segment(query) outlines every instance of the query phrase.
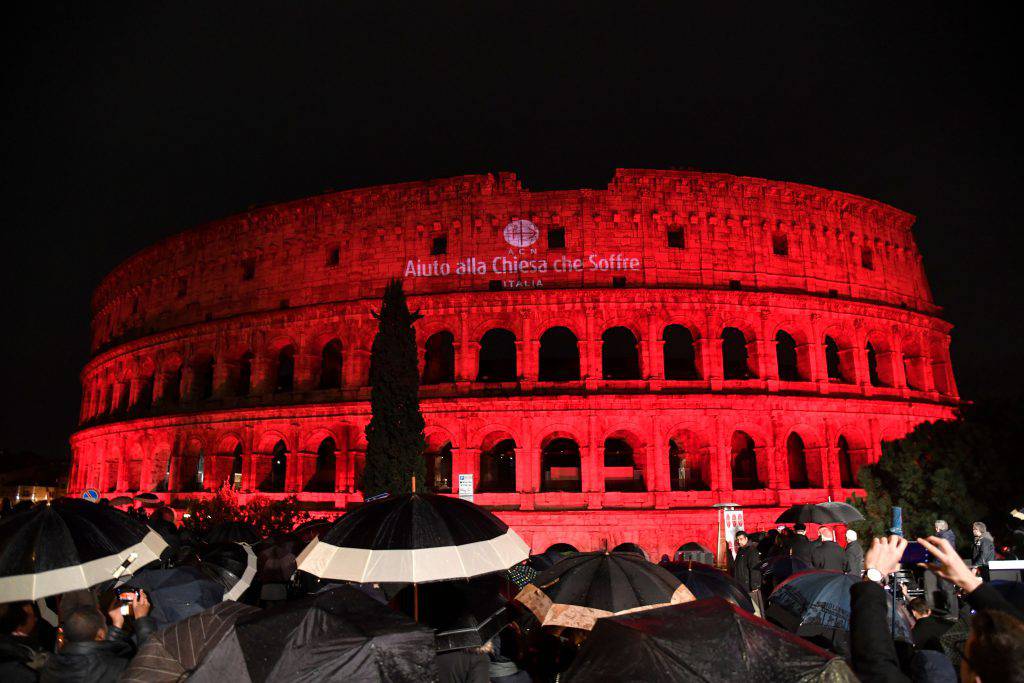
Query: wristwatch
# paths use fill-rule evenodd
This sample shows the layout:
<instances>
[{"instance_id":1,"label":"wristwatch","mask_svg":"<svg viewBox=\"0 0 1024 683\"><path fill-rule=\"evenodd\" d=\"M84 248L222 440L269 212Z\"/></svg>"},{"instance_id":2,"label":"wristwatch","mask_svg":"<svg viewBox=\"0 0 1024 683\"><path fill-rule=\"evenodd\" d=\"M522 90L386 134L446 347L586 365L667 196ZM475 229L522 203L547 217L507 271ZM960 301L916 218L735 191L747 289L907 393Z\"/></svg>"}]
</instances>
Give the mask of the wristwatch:
<instances>
[{"instance_id":1,"label":"wristwatch","mask_svg":"<svg viewBox=\"0 0 1024 683\"><path fill-rule=\"evenodd\" d=\"M862 576L865 578L876 583L881 583L884 577L882 573L877 569L873 567L868 567Z\"/></svg>"}]
</instances>

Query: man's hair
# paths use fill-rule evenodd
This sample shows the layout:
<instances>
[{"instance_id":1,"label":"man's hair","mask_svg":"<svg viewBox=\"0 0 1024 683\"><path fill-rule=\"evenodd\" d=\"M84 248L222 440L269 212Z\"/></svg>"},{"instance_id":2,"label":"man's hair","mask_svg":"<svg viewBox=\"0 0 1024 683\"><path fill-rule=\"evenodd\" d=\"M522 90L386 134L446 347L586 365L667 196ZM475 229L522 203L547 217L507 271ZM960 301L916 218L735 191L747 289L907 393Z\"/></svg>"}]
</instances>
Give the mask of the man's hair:
<instances>
[{"instance_id":1,"label":"man's hair","mask_svg":"<svg viewBox=\"0 0 1024 683\"><path fill-rule=\"evenodd\" d=\"M166 506L162 506L154 510L151 516L151 519L158 519L174 524L175 522L175 514L172 508Z\"/></svg>"},{"instance_id":2,"label":"man's hair","mask_svg":"<svg viewBox=\"0 0 1024 683\"><path fill-rule=\"evenodd\" d=\"M741 536L746 537L748 537L748 534L743 530L736 530L734 534L734 538L737 538Z\"/></svg>"},{"instance_id":3,"label":"man's hair","mask_svg":"<svg viewBox=\"0 0 1024 683\"><path fill-rule=\"evenodd\" d=\"M9 635L22 626L28 621L28 615L25 609L26 606L31 606L30 602L23 601L10 603L0 606L0 634L5 635Z\"/></svg>"},{"instance_id":4,"label":"man's hair","mask_svg":"<svg viewBox=\"0 0 1024 683\"><path fill-rule=\"evenodd\" d=\"M1024 683L1024 623L1008 614L994 610L981 610L971 619L971 633L973 637L967 655L971 669L978 675L983 683Z\"/></svg>"},{"instance_id":5,"label":"man's hair","mask_svg":"<svg viewBox=\"0 0 1024 683\"><path fill-rule=\"evenodd\" d=\"M984 522L974 522L972 526L973 528L977 528L982 534L986 533L987 527Z\"/></svg>"},{"instance_id":6,"label":"man's hair","mask_svg":"<svg viewBox=\"0 0 1024 683\"><path fill-rule=\"evenodd\" d=\"M858 537L857 532L852 529L847 529L845 534L848 542L856 541Z\"/></svg>"},{"instance_id":7,"label":"man's hair","mask_svg":"<svg viewBox=\"0 0 1024 683\"><path fill-rule=\"evenodd\" d=\"M938 530L943 531L948 529L949 527L948 523L942 519L937 519L935 522L935 526Z\"/></svg>"},{"instance_id":8,"label":"man's hair","mask_svg":"<svg viewBox=\"0 0 1024 683\"><path fill-rule=\"evenodd\" d=\"M793 527L794 531L798 532L805 531L806 531L806 525L802 522L797 522Z\"/></svg>"},{"instance_id":9,"label":"man's hair","mask_svg":"<svg viewBox=\"0 0 1024 683\"><path fill-rule=\"evenodd\" d=\"M916 597L907 604L912 613L924 615L930 613L931 609L924 598Z\"/></svg>"},{"instance_id":10,"label":"man's hair","mask_svg":"<svg viewBox=\"0 0 1024 683\"><path fill-rule=\"evenodd\" d=\"M94 607L85 606L76 608L66 615L63 624L63 630L65 638L68 642L87 642L95 640L97 634L106 624L105 617Z\"/></svg>"},{"instance_id":11,"label":"man's hair","mask_svg":"<svg viewBox=\"0 0 1024 683\"><path fill-rule=\"evenodd\" d=\"M834 532L830 528L826 527L822 527L819 531L819 537L826 540L834 541Z\"/></svg>"}]
</instances>

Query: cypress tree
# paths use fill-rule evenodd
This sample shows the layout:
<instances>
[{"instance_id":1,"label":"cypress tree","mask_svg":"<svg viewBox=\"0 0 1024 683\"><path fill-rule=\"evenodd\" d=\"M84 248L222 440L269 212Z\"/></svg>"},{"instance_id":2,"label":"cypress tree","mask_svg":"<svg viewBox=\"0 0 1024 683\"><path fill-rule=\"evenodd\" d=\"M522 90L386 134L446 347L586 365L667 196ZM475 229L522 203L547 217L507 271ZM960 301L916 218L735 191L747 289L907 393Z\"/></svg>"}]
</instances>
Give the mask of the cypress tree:
<instances>
[{"instance_id":1,"label":"cypress tree","mask_svg":"<svg viewBox=\"0 0 1024 683\"><path fill-rule=\"evenodd\" d=\"M400 279L392 279L385 289L380 312L372 314L378 321L378 330L372 345L370 362L371 406L372 417L365 430L367 441L366 459L361 486L366 497L385 492L393 494L408 493L411 489L411 477L416 476L418 491L425 486L426 467L423 457L425 442L423 431L425 425L419 406L418 394L419 384L417 352L413 325L421 316L418 312L410 313Z\"/></svg>"}]
</instances>

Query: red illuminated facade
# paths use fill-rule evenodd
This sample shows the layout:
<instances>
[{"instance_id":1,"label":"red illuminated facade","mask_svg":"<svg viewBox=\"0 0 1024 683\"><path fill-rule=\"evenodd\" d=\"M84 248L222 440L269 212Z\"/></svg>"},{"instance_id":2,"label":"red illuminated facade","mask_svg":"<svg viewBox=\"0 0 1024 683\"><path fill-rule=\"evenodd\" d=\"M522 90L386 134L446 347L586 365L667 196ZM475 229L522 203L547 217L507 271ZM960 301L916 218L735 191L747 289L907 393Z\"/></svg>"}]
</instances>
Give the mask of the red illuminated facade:
<instances>
[{"instance_id":1,"label":"red illuminated facade","mask_svg":"<svg viewBox=\"0 0 1024 683\"><path fill-rule=\"evenodd\" d=\"M473 474L475 502L492 508L539 551L559 541L587 550L634 542L655 558L693 540L715 546L715 503L738 502L751 529L766 528L784 506L848 497L860 465L878 459L882 441L900 437L922 422L950 417L959 400L949 359L950 326L938 316L911 231L914 217L879 202L804 185L709 173L620 169L606 189L530 192L511 174L469 176L348 191L258 209L188 231L138 253L106 277L93 296L92 358L82 373L81 427L73 436L72 491L95 487L107 496L153 490L173 504L232 482L244 497L296 495L312 509L335 514L357 500L369 413L368 356L376 326L372 314L388 278L403 276L411 307L425 316L417 324L430 485L457 492L459 474Z\"/></svg>"}]
</instances>

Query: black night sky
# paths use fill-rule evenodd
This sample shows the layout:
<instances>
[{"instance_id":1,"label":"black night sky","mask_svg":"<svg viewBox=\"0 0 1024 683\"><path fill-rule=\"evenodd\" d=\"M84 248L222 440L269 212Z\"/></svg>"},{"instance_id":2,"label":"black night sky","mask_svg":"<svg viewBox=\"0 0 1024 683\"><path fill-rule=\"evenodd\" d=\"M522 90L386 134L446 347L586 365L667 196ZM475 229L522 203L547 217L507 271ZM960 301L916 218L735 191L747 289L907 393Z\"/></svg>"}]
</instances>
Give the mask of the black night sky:
<instances>
[{"instance_id":1,"label":"black night sky","mask_svg":"<svg viewBox=\"0 0 1024 683\"><path fill-rule=\"evenodd\" d=\"M954 369L965 398L1016 394L1023 381L1021 303L1024 297L1019 259L1020 135L1018 26L995 13L972 15L966 9L827 3L748 5L726 12L687 3L624 4L620 10L595 10L600 3L445 3L209 2L61 3L43 0L5 19L3 86L3 271L0 448L66 458L79 407L78 374L88 357L89 293L118 262L162 237L247 207L364 185L500 170L515 171L532 190L606 185L615 167L686 167L803 182L880 199L919 216L915 231L936 299L954 325Z\"/></svg>"}]
</instances>

